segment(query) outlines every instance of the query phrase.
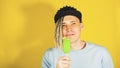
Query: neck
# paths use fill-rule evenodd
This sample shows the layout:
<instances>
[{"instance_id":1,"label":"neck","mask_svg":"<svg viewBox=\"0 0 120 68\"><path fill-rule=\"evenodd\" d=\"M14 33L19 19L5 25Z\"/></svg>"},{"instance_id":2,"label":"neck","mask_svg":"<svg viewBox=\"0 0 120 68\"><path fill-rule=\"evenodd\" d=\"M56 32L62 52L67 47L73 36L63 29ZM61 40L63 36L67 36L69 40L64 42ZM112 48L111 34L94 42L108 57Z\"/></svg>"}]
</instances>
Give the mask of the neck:
<instances>
[{"instance_id":1,"label":"neck","mask_svg":"<svg viewBox=\"0 0 120 68\"><path fill-rule=\"evenodd\" d=\"M80 39L76 41L71 43L71 50L78 50L83 49L83 48L85 44L85 42L80 40Z\"/></svg>"}]
</instances>

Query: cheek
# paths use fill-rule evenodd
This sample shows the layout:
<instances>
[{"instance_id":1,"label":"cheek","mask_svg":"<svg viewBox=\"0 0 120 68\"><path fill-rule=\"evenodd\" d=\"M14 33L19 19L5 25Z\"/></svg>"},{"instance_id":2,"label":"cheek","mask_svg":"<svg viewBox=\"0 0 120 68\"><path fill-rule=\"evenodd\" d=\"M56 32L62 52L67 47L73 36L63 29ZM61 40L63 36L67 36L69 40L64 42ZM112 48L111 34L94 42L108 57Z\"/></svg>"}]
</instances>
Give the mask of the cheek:
<instances>
[{"instance_id":1,"label":"cheek","mask_svg":"<svg viewBox=\"0 0 120 68\"><path fill-rule=\"evenodd\" d=\"M79 33L80 32L80 28L79 27L75 27L73 30L75 31L73 32Z\"/></svg>"},{"instance_id":2,"label":"cheek","mask_svg":"<svg viewBox=\"0 0 120 68\"><path fill-rule=\"evenodd\" d=\"M62 33L62 35L65 36L66 32L63 28Z\"/></svg>"}]
</instances>

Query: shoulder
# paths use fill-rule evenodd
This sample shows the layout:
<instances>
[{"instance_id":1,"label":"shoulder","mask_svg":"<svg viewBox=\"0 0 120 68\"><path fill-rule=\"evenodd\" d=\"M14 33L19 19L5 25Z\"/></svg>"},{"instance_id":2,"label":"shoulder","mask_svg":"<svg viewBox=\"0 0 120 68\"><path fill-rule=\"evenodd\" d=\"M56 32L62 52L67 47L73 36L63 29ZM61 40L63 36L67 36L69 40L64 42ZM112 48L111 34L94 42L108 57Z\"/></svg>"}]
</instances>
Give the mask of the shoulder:
<instances>
[{"instance_id":1,"label":"shoulder","mask_svg":"<svg viewBox=\"0 0 120 68\"><path fill-rule=\"evenodd\" d=\"M91 55L91 53L105 59L110 59L111 57L111 56L108 50L106 50L108 49L104 47L104 46L92 43L88 42L86 44L88 49L87 52L89 52Z\"/></svg>"},{"instance_id":2,"label":"shoulder","mask_svg":"<svg viewBox=\"0 0 120 68\"><path fill-rule=\"evenodd\" d=\"M86 44L89 50L90 49L94 51L97 52L104 54L103 53L107 54L108 52L108 51L104 46L97 44L89 42L86 42Z\"/></svg>"},{"instance_id":3,"label":"shoulder","mask_svg":"<svg viewBox=\"0 0 120 68\"><path fill-rule=\"evenodd\" d=\"M92 43L88 42L86 44L88 47L90 55L92 53L93 56L99 58L99 60L100 60L103 67L106 68L113 68L113 65L111 56L107 49L107 48L104 47L104 46Z\"/></svg>"},{"instance_id":4,"label":"shoulder","mask_svg":"<svg viewBox=\"0 0 120 68\"><path fill-rule=\"evenodd\" d=\"M51 48L50 48L45 51L45 53L49 53L58 51L59 49L55 47Z\"/></svg>"},{"instance_id":5,"label":"shoulder","mask_svg":"<svg viewBox=\"0 0 120 68\"><path fill-rule=\"evenodd\" d=\"M44 56L48 56L56 54L59 50L59 48L52 47L54 48L50 48L45 51Z\"/></svg>"}]
</instances>

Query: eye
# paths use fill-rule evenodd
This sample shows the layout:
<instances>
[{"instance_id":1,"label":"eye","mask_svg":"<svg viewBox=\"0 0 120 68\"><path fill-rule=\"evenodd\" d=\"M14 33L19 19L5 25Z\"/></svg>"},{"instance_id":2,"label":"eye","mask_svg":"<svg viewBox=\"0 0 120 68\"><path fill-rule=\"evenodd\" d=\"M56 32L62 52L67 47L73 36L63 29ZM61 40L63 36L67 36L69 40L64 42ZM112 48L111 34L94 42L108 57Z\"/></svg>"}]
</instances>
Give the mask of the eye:
<instances>
[{"instance_id":1,"label":"eye","mask_svg":"<svg viewBox=\"0 0 120 68\"><path fill-rule=\"evenodd\" d=\"M65 28L66 24L62 24L62 27Z\"/></svg>"},{"instance_id":2,"label":"eye","mask_svg":"<svg viewBox=\"0 0 120 68\"><path fill-rule=\"evenodd\" d=\"M77 24L75 22L72 24Z\"/></svg>"},{"instance_id":3,"label":"eye","mask_svg":"<svg viewBox=\"0 0 120 68\"><path fill-rule=\"evenodd\" d=\"M75 25L77 23L73 22L72 25Z\"/></svg>"},{"instance_id":4,"label":"eye","mask_svg":"<svg viewBox=\"0 0 120 68\"><path fill-rule=\"evenodd\" d=\"M62 24L62 26L65 26L65 24Z\"/></svg>"},{"instance_id":5,"label":"eye","mask_svg":"<svg viewBox=\"0 0 120 68\"><path fill-rule=\"evenodd\" d=\"M71 21L72 26L73 25L77 23L75 21Z\"/></svg>"}]
</instances>

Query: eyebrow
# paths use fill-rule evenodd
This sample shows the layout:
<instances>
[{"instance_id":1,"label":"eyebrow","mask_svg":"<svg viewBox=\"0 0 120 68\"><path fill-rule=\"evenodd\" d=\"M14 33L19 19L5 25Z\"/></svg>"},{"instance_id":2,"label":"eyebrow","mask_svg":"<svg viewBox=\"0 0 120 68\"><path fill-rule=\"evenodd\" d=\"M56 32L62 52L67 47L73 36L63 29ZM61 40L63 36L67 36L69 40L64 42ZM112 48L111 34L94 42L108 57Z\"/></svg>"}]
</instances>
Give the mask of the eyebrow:
<instances>
[{"instance_id":1,"label":"eyebrow","mask_svg":"<svg viewBox=\"0 0 120 68\"><path fill-rule=\"evenodd\" d=\"M73 20L69 22L73 23L71 22L77 22ZM62 24L65 24L65 22L62 22Z\"/></svg>"},{"instance_id":2,"label":"eyebrow","mask_svg":"<svg viewBox=\"0 0 120 68\"><path fill-rule=\"evenodd\" d=\"M70 22L76 22L74 20Z\"/></svg>"}]
</instances>

